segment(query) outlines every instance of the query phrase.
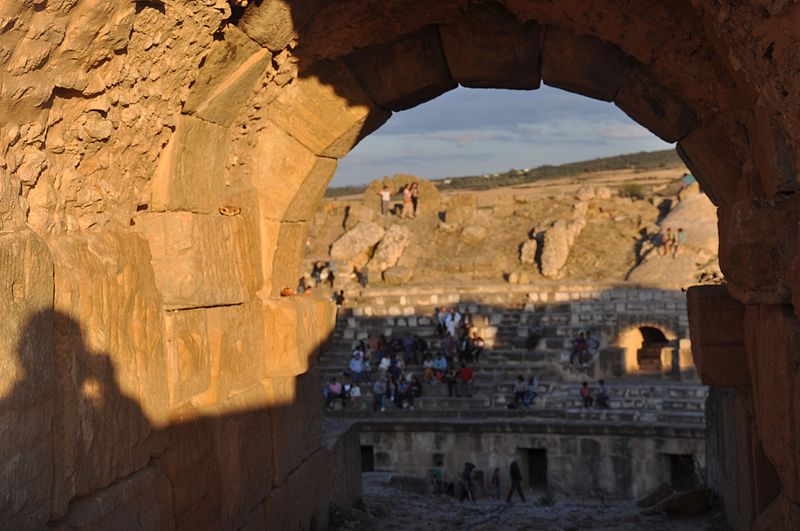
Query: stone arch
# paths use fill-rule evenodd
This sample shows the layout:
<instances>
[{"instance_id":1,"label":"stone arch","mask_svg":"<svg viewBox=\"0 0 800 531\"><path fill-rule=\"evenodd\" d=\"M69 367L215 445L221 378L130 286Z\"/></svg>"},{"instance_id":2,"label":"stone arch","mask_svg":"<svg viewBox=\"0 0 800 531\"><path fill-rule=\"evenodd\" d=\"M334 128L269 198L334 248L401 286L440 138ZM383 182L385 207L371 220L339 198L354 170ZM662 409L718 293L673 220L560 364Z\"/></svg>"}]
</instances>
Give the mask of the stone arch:
<instances>
[{"instance_id":1,"label":"stone arch","mask_svg":"<svg viewBox=\"0 0 800 531\"><path fill-rule=\"evenodd\" d=\"M798 5L790 2L701 2L694 0L551 2L544 0L465 1L271 0L232 9L227 2L9 2L0 9L0 115L0 213L5 285L0 297L15 324L2 342L5 358L26 317L41 312L31 350L70 366L69 340L49 344L53 306L91 331L92 349L107 352L124 391L138 400L155 427L164 428L213 411L214 417L244 411L263 411L259 418L189 426L142 458L111 440L95 440L82 454L74 431L53 423L36 395L21 396L16 410L43 412L29 417L23 440L2 440L5 461L30 463L27 476L10 487L25 497L8 525L40 528L50 515L64 515L72 498L106 488L109 481L127 476L171 444L198 449L185 462L170 445L160 461L179 479L198 456L224 455L231 461L201 470L207 483L241 486L216 505L201 503L185 495L198 485L171 485L177 499L169 514L226 519L239 528L261 511L280 522L280 500L288 500L287 472L322 465L314 400L313 353L331 327L331 308L322 301L276 297L281 287L296 280L306 227L340 156L394 112L417 104L457 85L534 89L540 81L613 102L656 134L672 141L720 209L721 264L731 293L747 305L746 318L722 311L734 329L747 328L741 342L724 342L709 332L700 351L712 356L729 353L754 372L741 378L751 399L714 397L726 413L716 419L720 433L731 416L751 446L734 455L750 459L759 445L781 480L755 508L749 498L726 505L752 507L746 526L772 502L767 520L800 505L796 440L796 386L790 380L798 326L788 304L797 293L797 147L800 140L796 62ZM59 367L41 368L40 388L55 385L67 404L77 396ZM226 435L242 431L276 441L270 457L248 455L249 443ZM270 482L247 477L249 463L274 463ZM67 468L49 458L62 439ZM35 443L44 458L34 463L23 446ZM209 449L212 432L228 446ZM73 470L83 470L81 484L68 481ZM288 409L279 414L262 413L279 403ZM105 413L113 422L125 414L111 408ZM296 418L314 419L305 427L291 421ZM748 484L760 487L751 466ZM244 329L240 340L225 333Z\"/></svg>"},{"instance_id":2,"label":"stone arch","mask_svg":"<svg viewBox=\"0 0 800 531\"><path fill-rule=\"evenodd\" d=\"M245 8L234 25L228 25L205 61L185 105L173 141L175 152L163 158L153 183L154 203L159 209L213 210L228 200L231 181L251 191L256 199L239 190L238 201L248 204L254 240L260 242L261 293L272 296L297 280L307 225L340 157L394 113L428 100L456 86L522 89L535 89L542 83L614 103L631 117L667 142L677 142L678 150L717 205L730 204L752 187L753 175L741 170L747 150L738 123L744 120L736 106L737 86L716 61L715 50L707 43L692 41L695 53L672 64L687 44L665 34L687 25L699 32L700 20L687 10L685 20L675 21L659 4L655 18L650 10L629 15L652 30L647 39L626 33L612 3L587 12L614 17L612 26L588 27L569 18L570 8L561 15L546 7L524 8L516 3L484 3L463 8L447 1L433 13L400 16L406 24L399 25L391 6L349 29L354 33L334 42L319 38L323 28L337 32L330 24L342 13L330 7L309 21L289 10L280 14L267 2ZM201 165L212 169L213 176L194 201L186 191ZM280 38L266 32L278 19L294 29ZM698 78L715 87L715 92L697 91ZM227 142L228 154L207 158ZM365 7L359 2L351 2L350 9Z\"/></svg>"},{"instance_id":3,"label":"stone arch","mask_svg":"<svg viewBox=\"0 0 800 531\"><path fill-rule=\"evenodd\" d=\"M661 323L650 320L643 320L632 323L628 323L616 333L611 345L624 349L624 361L623 366L625 374L634 374L641 371L639 353L645 344L647 339L644 330L649 331L653 331L659 334L668 342L672 342L680 338L674 329L668 324Z\"/></svg>"}]
</instances>

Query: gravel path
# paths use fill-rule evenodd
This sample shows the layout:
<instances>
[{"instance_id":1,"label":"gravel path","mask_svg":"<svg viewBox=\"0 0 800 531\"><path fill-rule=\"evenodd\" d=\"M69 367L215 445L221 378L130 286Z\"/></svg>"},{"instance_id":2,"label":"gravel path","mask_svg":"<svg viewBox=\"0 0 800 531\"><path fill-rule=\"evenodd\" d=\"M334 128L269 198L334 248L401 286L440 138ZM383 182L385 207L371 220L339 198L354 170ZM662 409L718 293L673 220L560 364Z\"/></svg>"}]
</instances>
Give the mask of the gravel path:
<instances>
[{"instance_id":1,"label":"gravel path","mask_svg":"<svg viewBox=\"0 0 800 531\"><path fill-rule=\"evenodd\" d=\"M632 530L672 531L722 531L728 529L718 512L702 518L685 520L670 520L663 516L644 516L633 502L602 503L593 501L559 500L551 507L540 506L535 499L511 504L485 497L475 502L461 502L449 497L434 495L422 495L397 489L387 485L388 474L376 473L363 474L364 501L367 509L374 519L374 529L385 530L461 530L468 531L523 530L546 530L550 531L585 530L620 531ZM363 524L352 529L365 529Z\"/></svg>"}]
</instances>

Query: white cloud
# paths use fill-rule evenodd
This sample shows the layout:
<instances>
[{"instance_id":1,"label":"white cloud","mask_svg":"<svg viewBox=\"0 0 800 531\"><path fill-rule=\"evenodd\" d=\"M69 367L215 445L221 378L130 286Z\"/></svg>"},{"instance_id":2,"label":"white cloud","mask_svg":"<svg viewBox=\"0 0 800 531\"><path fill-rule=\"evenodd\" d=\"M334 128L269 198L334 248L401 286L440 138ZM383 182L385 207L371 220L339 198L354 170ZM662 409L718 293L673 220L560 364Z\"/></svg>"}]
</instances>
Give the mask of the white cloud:
<instances>
[{"instance_id":1,"label":"white cloud","mask_svg":"<svg viewBox=\"0 0 800 531\"><path fill-rule=\"evenodd\" d=\"M544 88L533 92L457 89L414 109L395 114L387 124L361 142L341 163L333 182L333 186L366 182L384 175L396 173L411 173L430 178L488 173L516 168L562 163L647 150L666 149L670 146L633 121L613 105L550 88Z\"/></svg>"}]
</instances>

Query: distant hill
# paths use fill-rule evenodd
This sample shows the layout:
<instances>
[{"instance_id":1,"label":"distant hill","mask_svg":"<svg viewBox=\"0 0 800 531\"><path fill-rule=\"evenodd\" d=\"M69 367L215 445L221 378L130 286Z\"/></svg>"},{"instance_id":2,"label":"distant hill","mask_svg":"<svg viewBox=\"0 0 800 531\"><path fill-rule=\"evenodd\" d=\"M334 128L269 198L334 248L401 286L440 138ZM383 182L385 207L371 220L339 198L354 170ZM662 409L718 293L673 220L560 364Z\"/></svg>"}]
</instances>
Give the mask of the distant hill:
<instances>
[{"instance_id":1,"label":"distant hill","mask_svg":"<svg viewBox=\"0 0 800 531\"><path fill-rule=\"evenodd\" d=\"M674 149L650 152L642 152L557 165L546 165L531 169L516 169L505 172L471 176L463 176L432 180L439 190L484 190L498 187L525 184L537 181L603 171L612 171L626 169L640 171L681 166L683 163ZM326 191L325 197L333 198L363 193L367 185L331 187Z\"/></svg>"}]
</instances>

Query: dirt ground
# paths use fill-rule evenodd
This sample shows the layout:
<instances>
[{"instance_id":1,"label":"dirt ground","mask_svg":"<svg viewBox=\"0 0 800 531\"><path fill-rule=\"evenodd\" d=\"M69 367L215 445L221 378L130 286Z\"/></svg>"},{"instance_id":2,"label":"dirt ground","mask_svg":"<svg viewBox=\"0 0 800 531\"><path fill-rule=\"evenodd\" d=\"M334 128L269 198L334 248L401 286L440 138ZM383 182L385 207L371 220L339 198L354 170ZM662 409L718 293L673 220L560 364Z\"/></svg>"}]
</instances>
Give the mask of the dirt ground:
<instances>
[{"instance_id":1,"label":"dirt ground","mask_svg":"<svg viewBox=\"0 0 800 531\"><path fill-rule=\"evenodd\" d=\"M647 234L658 231L657 222L678 202L676 194L685 168L681 166L639 174L633 170L595 173L549 180L524 185L504 187L472 192L442 193L441 200L446 202L456 195L471 194L478 206L467 220L448 233L440 228L439 208L426 209L425 197L420 197L421 213L416 219L400 219L394 216L374 219L385 228L399 223L411 231L411 241L398 264L414 270L412 284L439 284L451 282L501 282L511 274L525 275L530 283L545 280L537 267L519 263L519 248L531 234L545 230L558 220L571 219L579 190L583 187L609 188L612 197L587 199L586 225L575 241L561 275L565 280L624 281L641 260L640 251ZM304 269L308 271L315 260L328 261L330 245L346 231L343 223L348 205L365 205L361 196L325 200L310 229L309 244L306 249ZM477 245L461 239L461 228L468 225L479 225L486 229L487 237ZM623 186L636 181L641 196L627 197ZM688 279L695 281L695 263L703 260L688 261ZM370 274L370 284L382 284L380 274ZM377 200L369 195L371 209L377 209ZM708 221L715 225L715 218Z\"/></svg>"},{"instance_id":2,"label":"dirt ground","mask_svg":"<svg viewBox=\"0 0 800 531\"><path fill-rule=\"evenodd\" d=\"M674 520L662 515L646 516L631 502L602 502L598 500L581 501L556 499L552 506L542 506L539 498L531 495L525 503L517 499L511 504L485 497L474 502L460 502L453 498L436 495L422 495L390 487L387 483L388 475L383 473L363 473L364 503L371 518L339 529L411 530L466 530L482 531L517 530L577 531L582 530L618 531L648 530L659 531L723 531L729 529L718 510L701 518Z\"/></svg>"}]
</instances>

